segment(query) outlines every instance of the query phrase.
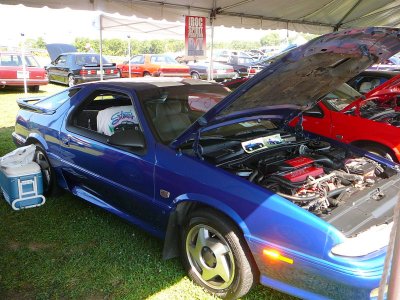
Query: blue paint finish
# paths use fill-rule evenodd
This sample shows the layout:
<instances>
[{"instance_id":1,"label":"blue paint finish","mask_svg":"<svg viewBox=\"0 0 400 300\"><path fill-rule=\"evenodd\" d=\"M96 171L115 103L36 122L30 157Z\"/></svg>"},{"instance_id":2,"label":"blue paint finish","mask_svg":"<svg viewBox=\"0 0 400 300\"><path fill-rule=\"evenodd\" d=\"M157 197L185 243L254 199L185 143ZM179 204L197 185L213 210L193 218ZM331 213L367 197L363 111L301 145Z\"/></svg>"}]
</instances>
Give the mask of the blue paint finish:
<instances>
[{"instance_id":1,"label":"blue paint finish","mask_svg":"<svg viewBox=\"0 0 400 300\"><path fill-rule=\"evenodd\" d=\"M20 145L21 141L30 139L43 145L56 172L58 183L79 197L119 216L160 238L165 236L170 215L180 203L191 202L201 203L224 213L240 228L260 271L261 283L302 298L313 299L339 298L344 299L366 299L370 291L378 286L386 249L360 258L349 258L332 255L331 248L346 239L342 233L325 221L267 189L253 183L197 157L182 152L178 147L193 136L199 136L204 132L237 123L266 118L283 121L298 113L298 106L282 105L271 107L255 107L225 115L220 113L231 106L240 97L284 66L289 58L294 61L308 55L309 49L319 49L313 41L312 47L306 46L300 49L307 51L307 55L296 50L288 57L263 71L227 97L194 123L169 145L162 144L154 136L137 95L144 85L126 81L108 81L81 85L79 91L50 114L21 109L18 113L14 136L15 143ZM87 134L71 123L69 117L90 95L99 90L117 91L128 95L136 110L141 130L145 136L146 150L139 151L124 147L112 146L105 137L95 132ZM274 248L293 260L293 264L269 260L261 254L264 248ZM358 44L346 44L347 48L341 49L338 36L333 33L327 43L329 51L352 53L352 47L359 51Z\"/></svg>"}]
</instances>

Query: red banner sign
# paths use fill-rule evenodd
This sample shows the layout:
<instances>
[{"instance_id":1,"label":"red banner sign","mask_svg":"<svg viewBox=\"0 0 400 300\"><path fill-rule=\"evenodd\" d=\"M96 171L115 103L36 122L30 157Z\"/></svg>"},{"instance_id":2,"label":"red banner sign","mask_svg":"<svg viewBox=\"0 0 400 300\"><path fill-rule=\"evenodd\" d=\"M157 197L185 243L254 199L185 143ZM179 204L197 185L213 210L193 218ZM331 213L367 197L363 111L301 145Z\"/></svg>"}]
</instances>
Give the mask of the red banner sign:
<instances>
[{"instance_id":1,"label":"red banner sign","mask_svg":"<svg viewBox=\"0 0 400 300\"><path fill-rule=\"evenodd\" d=\"M186 56L194 58L206 58L206 17L190 16L186 16L185 21L185 48Z\"/></svg>"}]
</instances>

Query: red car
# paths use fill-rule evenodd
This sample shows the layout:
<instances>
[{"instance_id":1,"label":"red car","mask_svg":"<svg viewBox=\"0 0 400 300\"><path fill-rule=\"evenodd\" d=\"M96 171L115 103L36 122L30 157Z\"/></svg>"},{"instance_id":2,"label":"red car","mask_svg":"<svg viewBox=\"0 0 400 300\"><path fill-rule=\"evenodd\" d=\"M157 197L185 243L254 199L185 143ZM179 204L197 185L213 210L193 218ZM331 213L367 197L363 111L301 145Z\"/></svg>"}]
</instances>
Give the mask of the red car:
<instances>
[{"instance_id":1,"label":"red car","mask_svg":"<svg viewBox=\"0 0 400 300\"><path fill-rule=\"evenodd\" d=\"M26 67L25 76L24 75L22 62L22 57L21 53L11 52L0 52L0 87L11 86L24 86L24 76L26 79L27 85L30 91L37 92L40 85L48 85L48 80L47 75L45 69L39 66L33 55L27 53L24 57Z\"/></svg>"},{"instance_id":2,"label":"red car","mask_svg":"<svg viewBox=\"0 0 400 300\"><path fill-rule=\"evenodd\" d=\"M176 60L171 57L167 55L161 54L141 54L131 57L131 77L143 77L147 76L164 77L183 77L187 78L191 77L190 72L189 66L183 64L179 64ZM129 66L128 62L124 62L116 67L120 70L121 77L129 77Z\"/></svg>"},{"instance_id":3,"label":"red car","mask_svg":"<svg viewBox=\"0 0 400 300\"><path fill-rule=\"evenodd\" d=\"M363 96L351 87L345 84L335 91L325 96L318 104L308 111L304 113L303 126L305 130L325 136L343 142L352 144L396 162L400 162L400 74L387 81L381 85L367 93ZM290 124L294 125L296 121Z\"/></svg>"}]
</instances>

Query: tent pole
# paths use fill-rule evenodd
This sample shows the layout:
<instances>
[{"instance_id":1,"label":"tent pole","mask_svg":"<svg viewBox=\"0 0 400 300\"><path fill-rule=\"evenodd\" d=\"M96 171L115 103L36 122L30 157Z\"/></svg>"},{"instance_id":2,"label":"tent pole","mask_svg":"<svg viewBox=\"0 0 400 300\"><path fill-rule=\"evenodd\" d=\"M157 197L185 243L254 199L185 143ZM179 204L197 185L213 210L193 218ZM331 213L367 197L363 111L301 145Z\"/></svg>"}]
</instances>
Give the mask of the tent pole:
<instances>
[{"instance_id":1,"label":"tent pole","mask_svg":"<svg viewBox=\"0 0 400 300\"><path fill-rule=\"evenodd\" d=\"M129 78L131 78L131 42L130 37L131 39L130 35L127 36L128 40L128 64L129 70L128 68L129 74Z\"/></svg>"},{"instance_id":2,"label":"tent pole","mask_svg":"<svg viewBox=\"0 0 400 300\"><path fill-rule=\"evenodd\" d=\"M99 29L100 37L100 80L103 81L103 65L102 42L102 32L103 28L102 23L103 16L101 13L99 16L99 23L100 31Z\"/></svg>"},{"instance_id":3,"label":"tent pole","mask_svg":"<svg viewBox=\"0 0 400 300\"><path fill-rule=\"evenodd\" d=\"M213 79L213 57L214 39L214 22L216 15L216 0L214 0L213 3L213 10L210 15L211 31L211 40L210 57L210 61L208 73L208 81L214 80Z\"/></svg>"},{"instance_id":4,"label":"tent pole","mask_svg":"<svg viewBox=\"0 0 400 300\"><path fill-rule=\"evenodd\" d=\"M27 91L27 72L26 68L25 53L25 37L24 33L21 33L22 42L21 49L21 56L23 71L23 75L24 89L24 93L26 97Z\"/></svg>"}]
</instances>

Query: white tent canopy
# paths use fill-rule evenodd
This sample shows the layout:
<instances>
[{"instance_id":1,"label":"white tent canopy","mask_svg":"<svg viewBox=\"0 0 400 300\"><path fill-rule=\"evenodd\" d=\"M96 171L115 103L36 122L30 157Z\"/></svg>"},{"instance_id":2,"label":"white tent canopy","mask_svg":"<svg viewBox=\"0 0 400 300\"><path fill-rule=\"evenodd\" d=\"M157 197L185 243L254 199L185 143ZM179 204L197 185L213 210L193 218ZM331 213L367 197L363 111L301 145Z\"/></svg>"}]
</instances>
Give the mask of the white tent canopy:
<instances>
[{"instance_id":1,"label":"white tent canopy","mask_svg":"<svg viewBox=\"0 0 400 300\"><path fill-rule=\"evenodd\" d=\"M215 18L214 25L218 25L262 29L283 29L320 34L332 31L340 28L374 26L391 26L396 27L400 25L400 0L313 0L204 0L200 1L188 0L167 0L163 1L151 0L72 0L68 1L50 0L1 0L1 4L21 4L32 7L66 8L97 11L97 10L109 13L117 13L127 16L135 16L141 18L151 18L155 20L179 21L183 23L185 15L195 15Z\"/></svg>"}]
</instances>

